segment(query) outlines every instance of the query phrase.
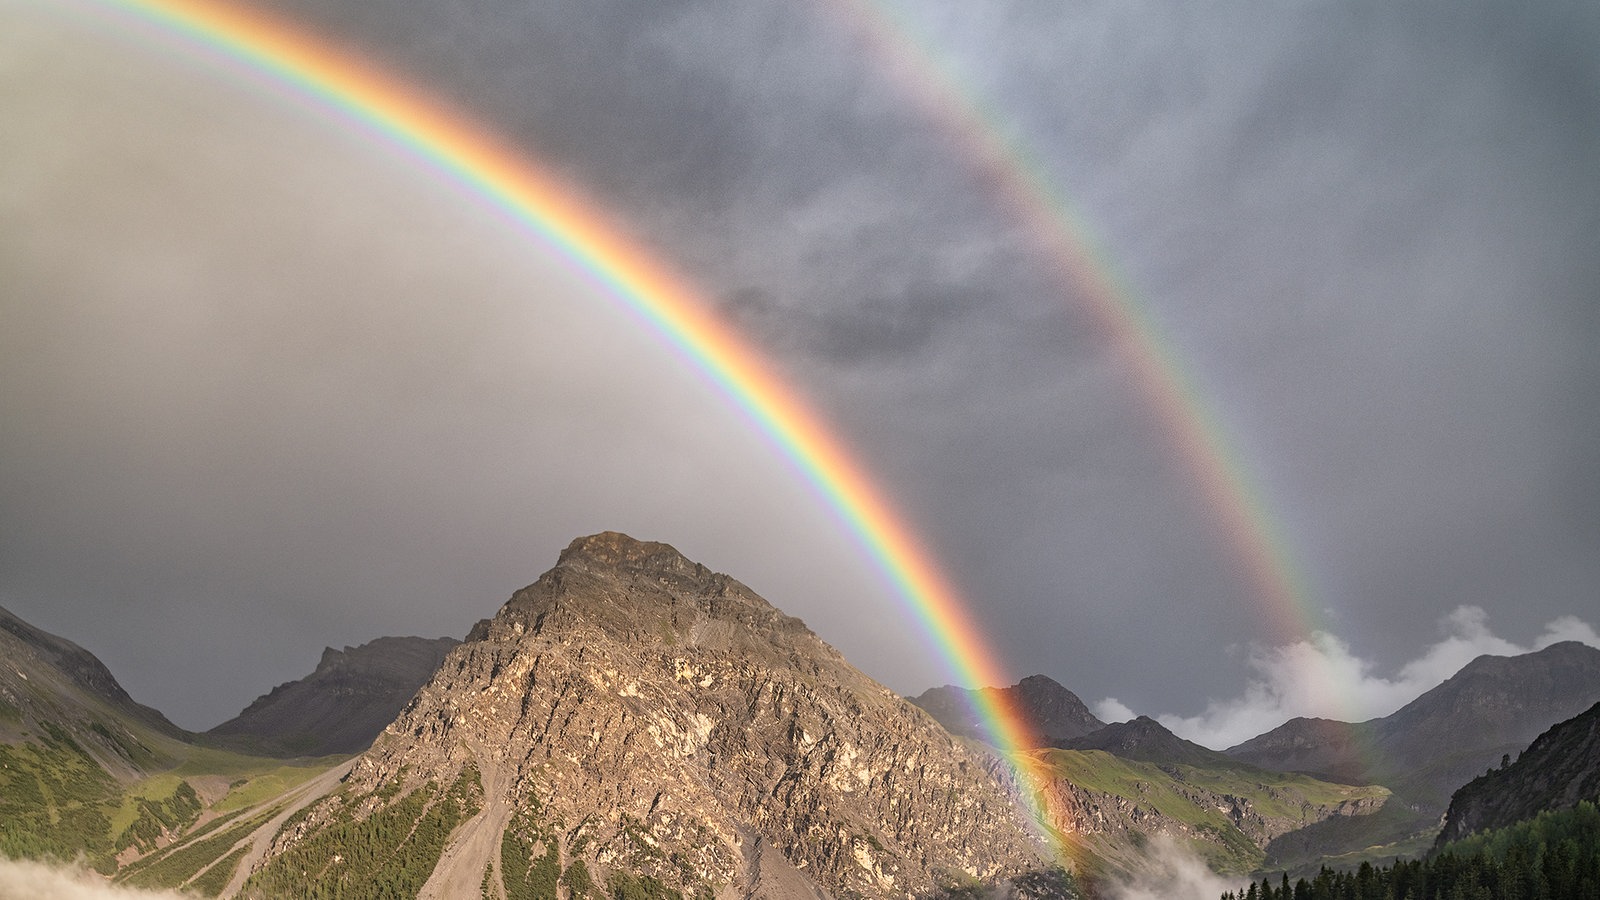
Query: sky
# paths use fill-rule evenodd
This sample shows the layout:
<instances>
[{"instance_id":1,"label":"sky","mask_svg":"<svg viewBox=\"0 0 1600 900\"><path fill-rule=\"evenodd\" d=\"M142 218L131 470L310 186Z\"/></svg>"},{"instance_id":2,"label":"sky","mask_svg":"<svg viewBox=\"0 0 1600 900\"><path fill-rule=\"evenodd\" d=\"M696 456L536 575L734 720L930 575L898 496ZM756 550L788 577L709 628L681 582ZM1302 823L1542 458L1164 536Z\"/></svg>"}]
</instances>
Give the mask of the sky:
<instances>
[{"instance_id":1,"label":"sky","mask_svg":"<svg viewBox=\"0 0 1600 900\"><path fill-rule=\"evenodd\" d=\"M833 427L940 561L1009 677L1049 674L1108 717L1146 713L1217 747L1301 713L1359 719L1388 713L1480 652L1524 652L1563 638L1600 642L1600 164L1600 9L1585 1L1041 3L522 0L269 0L265 8L413 82L522 149L685 275ZM956 677L832 512L701 374L563 260L465 191L305 97L168 35L135 29L94 0L0 0L0 579L0 605L99 654L133 695L192 729L218 724L275 684L309 673L323 650L393 634L461 635L548 567L571 538L608 528L663 542L748 584L894 690L911 695ZM1143 316L1145 339L1192 397L1178 412L1160 406L1104 311L1105 300ZM1262 591L1228 504L1282 549L1277 566L1301 586L1291 602ZM1239 473L1221 498L1198 477L1210 468ZM1181 437L1204 422L1218 443L1199 452ZM1064 257L1114 286L1101 296Z\"/></svg>"}]
</instances>

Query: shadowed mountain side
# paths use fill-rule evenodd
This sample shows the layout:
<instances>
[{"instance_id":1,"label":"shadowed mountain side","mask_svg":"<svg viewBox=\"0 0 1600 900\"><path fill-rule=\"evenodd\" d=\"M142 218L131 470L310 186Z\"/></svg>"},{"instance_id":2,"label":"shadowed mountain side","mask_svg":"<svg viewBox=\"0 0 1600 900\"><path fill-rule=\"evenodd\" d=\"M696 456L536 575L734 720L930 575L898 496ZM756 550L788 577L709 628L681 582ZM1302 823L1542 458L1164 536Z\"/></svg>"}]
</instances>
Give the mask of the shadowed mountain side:
<instances>
[{"instance_id":1,"label":"shadowed mountain side","mask_svg":"<svg viewBox=\"0 0 1600 900\"><path fill-rule=\"evenodd\" d=\"M80 710L85 702L101 705L132 721L175 739L188 735L158 711L134 701L97 657L75 644L30 625L7 610L0 608L0 659L7 664L0 667L0 705L0 715L14 709L17 715L26 715L57 722L77 717L69 713ZM59 707L55 712L47 712L40 704Z\"/></svg>"},{"instance_id":2,"label":"shadowed mountain side","mask_svg":"<svg viewBox=\"0 0 1600 900\"><path fill-rule=\"evenodd\" d=\"M930 714L952 734L988 741L988 735L974 709L974 695L999 695L1004 705L1017 710L1028 718L1037 737L1046 746L1082 736L1105 727L1105 723L1094 716L1077 695L1043 674L1023 678L1018 684L1003 688L987 687L975 690L949 685L932 688L909 700Z\"/></svg>"},{"instance_id":3,"label":"shadowed mountain side","mask_svg":"<svg viewBox=\"0 0 1600 900\"><path fill-rule=\"evenodd\" d=\"M277 756L317 756L354 753L366 749L432 676L451 649L460 643L453 638L386 637L340 651L327 648L313 673L304 678L280 685L251 703L240 715L209 730L205 735L211 742Z\"/></svg>"},{"instance_id":4,"label":"shadowed mountain side","mask_svg":"<svg viewBox=\"0 0 1600 900\"><path fill-rule=\"evenodd\" d=\"M1019 810L1010 768L990 750L954 738L918 709L859 672L801 622L777 610L741 583L684 558L670 546L607 533L574 540L552 568L473 630L353 769L343 792L320 804L280 839L245 891L314 890L304 872L333 873L327 861L361 833L363 860L405 857L423 897L514 896L531 884L603 887L607 896L764 897L924 897L952 888L1006 887L1014 897L1071 897ZM409 834L439 837L423 851L389 846Z\"/></svg>"},{"instance_id":5,"label":"shadowed mountain side","mask_svg":"<svg viewBox=\"0 0 1600 900\"><path fill-rule=\"evenodd\" d=\"M1582 801L1600 802L1600 702L1578 716L1556 725L1540 736L1510 765L1487 773L1466 784L1453 796L1437 845L1463 838L1474 832L1505 827L1530 818L1543 811L1572 808Z\"/></svg>"}]
</instances>

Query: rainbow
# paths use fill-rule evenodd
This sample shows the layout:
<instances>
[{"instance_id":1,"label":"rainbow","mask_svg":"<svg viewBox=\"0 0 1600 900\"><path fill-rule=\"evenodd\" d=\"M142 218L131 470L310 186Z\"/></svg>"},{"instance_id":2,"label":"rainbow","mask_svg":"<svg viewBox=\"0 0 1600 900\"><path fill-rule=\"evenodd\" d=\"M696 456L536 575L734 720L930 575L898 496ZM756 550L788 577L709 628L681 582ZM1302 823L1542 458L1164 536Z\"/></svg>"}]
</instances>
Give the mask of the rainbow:
<instances>
[{"instance_id":1,"label":"rainbow","mask_svg":"<svg viewBox=\"0 0 1600 900\"><path fill-rule=\"evenodd\" d=\"M693 285L624 233L592 203L522 154L418 90L341 49L254 11L207 0L81 0L92 9L110 13L164 39L178 38L187 46L265 76L336 116L409 153L432 171L485 200L538 241L550 247L651 329L702 373L726 399L740 409L822 496L826 505L852 535L958 681L973 685L1001 685L1008 681L948 577L862 467L803 400L735 332L710 312L711 306ZM975 709L995 744L1016 762L1030 819L1039 820L1034 776L1018 750L1036 745L1028 719L994 691L979 694Z\"/></svg>"}]
</instances>

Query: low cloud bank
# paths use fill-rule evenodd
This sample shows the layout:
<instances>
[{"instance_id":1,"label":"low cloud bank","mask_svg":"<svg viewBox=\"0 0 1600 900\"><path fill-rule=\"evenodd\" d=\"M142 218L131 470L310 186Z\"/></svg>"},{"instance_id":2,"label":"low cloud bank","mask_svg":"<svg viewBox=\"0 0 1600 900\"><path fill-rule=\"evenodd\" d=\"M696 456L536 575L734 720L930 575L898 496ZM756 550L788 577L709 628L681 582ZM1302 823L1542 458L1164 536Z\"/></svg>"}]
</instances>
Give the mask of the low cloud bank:
<instances>
[{"instance_id":1,"label":"low cloud bank","mask_svg":"<svg viewBox=\"0 0 1600 900\"><path fill-rule=\"evenodd\" d=\"M1441 620L1444 637L1388 677L1377 673L1375 664L1354 654L1348 644L1334 635L1318 631L1309 639L1286 645L1251 648L1248 661L1255 674L1240 697L1212 702L1196 716L1160 715L1155 718L1176 734L1216 750L1234 746L1298 716L1360 721L1388 715L1456 673L1471 660L1483 654L1510 656L1539 650L1561 641L1577 641L1600 648L1600 636L1592 625L1574 616L1563 616L1548 623L1541 635L1526 647L1495 635L1487 625L1487 613L1477 606L1461 606ZM1105 721L1127 721L1134 712L1113 697L1096 704L1096 714Z\"/></svg>"},{"instance_id":2,"label":"low cloud bank","mask_svg":"<svg viewBox=\"0 0 1600 900\"><path fill-rule=\"evenodd\" d=\"M31 861L17 861L0 858L0 900L191 900L183 895L168 891L146 891L108 884L103 877L81 866L57 866Z\"/></svg>"},{"instance_id":3,"label":"low cloud bank","mask_svg":"<svg viewBox=\"0 0 1600 900\"><path fill-rule=\"evenodd\" d=\"M1224 892L1237 890L1241 885L1218 876L1209 870L1203 861L1168 836L1159 835L1150 842L1139 872L1132 880L1112 885L1106 893L1113 900L1218 900Z\"/></svg>"}]
</instances>

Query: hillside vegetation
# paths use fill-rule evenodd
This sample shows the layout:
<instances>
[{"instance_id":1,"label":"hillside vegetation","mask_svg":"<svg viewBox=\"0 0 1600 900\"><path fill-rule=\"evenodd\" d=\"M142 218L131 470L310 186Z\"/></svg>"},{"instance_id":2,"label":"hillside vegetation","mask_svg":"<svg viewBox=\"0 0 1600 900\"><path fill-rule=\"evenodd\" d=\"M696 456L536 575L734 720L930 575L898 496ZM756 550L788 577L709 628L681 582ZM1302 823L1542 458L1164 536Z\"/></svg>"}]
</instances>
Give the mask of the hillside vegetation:
<instances>
[{"instance_id":1,"label":"hillside vegetation","mask_svg":"<svg viewBox=\"0 0 1600 900\"><path fill-rule=\"evenodd\" d=\"M1426 900L1595 900L1600 897L1600 810L1586 801L1573 809L1541 813L1533 819L1449 844L1438 853L1423 860L1397 862L1381 868L1365 863L1353 872L1324 869L1312 879L1301 879L1291 886L1286 876L1276 885L1269 881L1251 885L1243 892L1222 894L1222 900Z\"/></svg>"}]
</instances>

